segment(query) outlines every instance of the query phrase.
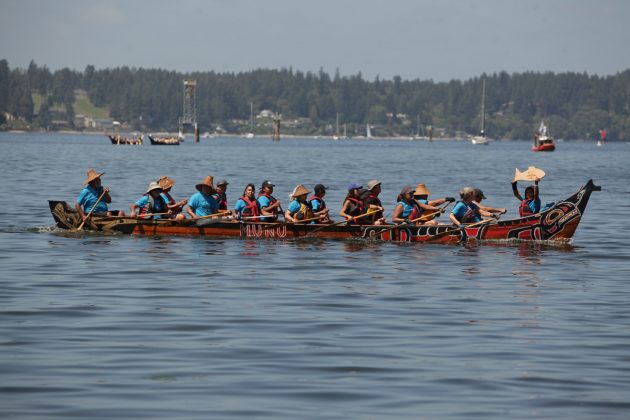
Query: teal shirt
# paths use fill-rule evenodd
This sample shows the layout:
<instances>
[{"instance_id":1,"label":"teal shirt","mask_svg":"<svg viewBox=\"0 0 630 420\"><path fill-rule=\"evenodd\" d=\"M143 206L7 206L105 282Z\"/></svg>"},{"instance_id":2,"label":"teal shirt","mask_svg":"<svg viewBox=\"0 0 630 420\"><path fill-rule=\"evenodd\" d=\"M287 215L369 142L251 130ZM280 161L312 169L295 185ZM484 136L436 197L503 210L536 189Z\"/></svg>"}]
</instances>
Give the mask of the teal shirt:
<instances>
[{"instance_id":1,"label":"teal shirt","mask_svg":"<svg viewBox=\"0 0 630 420\"><path fill-rule=\"evenodd\" d=\"M195 215L201 217L208 216L217 212L218 210L218 204L215 198L211 195L205 195L200 192L197 192L190 198L188 204L191 209Z\"/></svg>"},{"instance_id":2,"label":"teal shirt","mask_svg":"<svg viewBox=\"0 0 630 420\"><path fill-rule=\"evenodd\" d=\"M87 185L80 193L77 199L77 203L81 206L85 214L89 213L98 199L104 191L104 187L102 185L96 189L91 186L92 185ZM93 211L93 213L106 213L108 210L107 204L103 198L96 206Z\"/></svg>"}]
</instances>

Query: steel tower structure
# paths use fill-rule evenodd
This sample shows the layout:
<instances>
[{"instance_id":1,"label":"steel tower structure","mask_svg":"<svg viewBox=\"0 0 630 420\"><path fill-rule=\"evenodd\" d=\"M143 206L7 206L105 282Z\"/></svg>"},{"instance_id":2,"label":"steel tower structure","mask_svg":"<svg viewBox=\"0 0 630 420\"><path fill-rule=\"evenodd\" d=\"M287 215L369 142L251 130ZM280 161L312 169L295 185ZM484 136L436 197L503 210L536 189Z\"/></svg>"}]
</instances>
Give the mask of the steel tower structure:
<instances>
[{"instance_id":1,"label":"steel tower structure","mask_svg":"<svg viewBox=\"0 0 630 420\"><path fill-rule=\"evenodd\" d=\"M183 115L180 121L180 134L184 133L187 127L191 127L194 129L195 141L199 142L199 130L196 118L196 88L197 84L196 80L184 80L183 111Z\"/></svg>"}]
</instances>

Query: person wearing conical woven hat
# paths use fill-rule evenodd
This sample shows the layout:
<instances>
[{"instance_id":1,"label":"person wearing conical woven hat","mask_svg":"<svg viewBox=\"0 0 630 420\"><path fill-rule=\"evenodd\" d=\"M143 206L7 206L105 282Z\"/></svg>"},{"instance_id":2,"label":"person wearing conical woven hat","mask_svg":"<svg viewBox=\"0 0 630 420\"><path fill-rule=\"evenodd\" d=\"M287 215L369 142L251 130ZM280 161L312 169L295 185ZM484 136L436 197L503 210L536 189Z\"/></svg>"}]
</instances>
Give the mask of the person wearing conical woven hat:
<instances>
[{"instance_id":1,"label":"person wearing conical woven hat","mask_svg":"<svg viewBox=\"0 0 630 420\"><path fill-rule=\"evenodd\" d=\"M86 220L88 214L91 212L95 215L106 216L119 215L124 217L124 212L120 211L109 211L107 203L111 203L111 198L109 192L109 188L102 186L101 177L104 173L100 173L89 167L87 174L87 178L84 182L84 187L77 198L75 208L83 220Z\"/></svg>"},{"instance_id":2,"label":"person wearing conical woven hat","mask_svg":"<svg viewBox=\"0 0 630 420\"><path fill-rule=\"evenodd\" d=\"M162 213L168 213L168 209L166 200L162 195L162 188L158 182L151 182L143 196L131 205L131 212L130 217L135 217L155 219L167 218L169 215Z\"/></svg>"},{"instance_id":3,"label":"person wearing conical woven hat","mask_svg":"<svg viewBox=\"0 0 630 420\"><path fill-rule=\"evenodd\" d=\"M311 192L301 184L298 184L291 193L289 197L293 199L288 206L284 215L286 221L293 223L299 221L314 218L312 209L307 200L307 195Z\"/></svg>"},{"instance_id":4,"label":"person wearing conical woven hat","mask_svg":"<svg viewBox=\"0 0 630 420\"><path fill-rule=\"evenodd\" d=\"M213 196L214 191L213 180L212 176L209 175L205 177L203 181L195 186L198 192L192 195L188 201L187 213L194 219L208 216L218 212L218 204L216 200Z\"/></svg>"},{"instance_id":5,"label":"person wearing conical woven hat","mask_svg":"<svg viewBox=\"0 0 630 420\"><path fill-rule=\"evenodd\" d=\"M168 208L172 215L171 217L177 220L181 220L185 218L185 216L182 212L183 208L188 202L188 200L184 199L177 202L174 199L170 194L171 190L175 183L175 181L167 176L161 176L157 182L162 188L162 196L165 200Z\"/></svg>"},{"instance_id":6,"label":"person wearing conical woven hat","mask_svg":"<svg viewBox=\"0 0 630 420\"><path fill-rule=\"evenodd\" d=\"M430 192L424 183L418 183L414 192L414 198L419 204L421 211L421 216L423 213L427 215L426 220L422 219L419 224L430 225L435 225L439 223L434 219L440 216L445 210L438 207L445 203L450 203L455 202L455 197L446 197L437 199L429 200L428 199Z\"/></svg>"}]
</instances>

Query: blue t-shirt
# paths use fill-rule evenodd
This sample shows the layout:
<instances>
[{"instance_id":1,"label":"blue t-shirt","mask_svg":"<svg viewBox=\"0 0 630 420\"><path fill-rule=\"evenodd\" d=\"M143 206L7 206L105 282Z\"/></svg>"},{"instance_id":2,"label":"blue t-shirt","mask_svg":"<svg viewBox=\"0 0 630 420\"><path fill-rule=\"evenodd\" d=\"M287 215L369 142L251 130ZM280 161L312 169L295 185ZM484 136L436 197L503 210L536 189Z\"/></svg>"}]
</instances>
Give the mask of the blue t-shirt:
<instances>
[{"instance_id":1,"label":"blue t-shirt","mask_svg":"<svg viewBox=\"0 0 630 420\"><path fill-rule=\"evenodd\" d=\"M322 200L318 198L315 198L310 201L310 202L313 212L316 212L322 210Z\"/></svg>"},{"instance_id":2,"label":"blue t-shirt","mask_svg":"<svg viewBox=\"0 0 630 420\"><path fill-rule=\"evenodd\" d=\"M261 210L264 208L268 207L271 203L271 199L268 197L263 195L259 195L257 199L259 206ZM261 222L262 221L271 221L275 218L271 217L260 217Z\"/></svg>"},{"instance_id":3,"label":"blue t-shirt","mask_svg":"<svg viewBox=\"0 0 630 420\"><path fill-rule=\"evenodd\" d=\"M299 202L295 199L292 201L291 201L287 208L287 211L292 214L294 214L299 211L301 206Z\"/></svg>"},{"instance_id":4,"label":"blue t-shirt","mask_svg":"<svg viewBox=\"0 0 630 420\"><path fill-rule=\"evenodd\" d=\"M456 204L451 213L455 215L456 219L461 223L466 215L470 210L474 215L472 221L477 222L481 220L478 213L478 209L473 203L469 206L463 202L459 200ZM469 223L471 220L468 220L463 223Z\"/></svg>"},{"instance_id":5,"label":"blue t-shirt","mask_svg":"<svg viewBox=\"0 0 630 420\"><path fill-rule=\"evenodd\" d=\"M243 211L247 206L247 204L243 199L240 198L236 201L234 209L241 214Z\"/></svg>"},{"instance_id":6,"label":"blue t-shirt","mask_svg":"<svg viewBox=\"0 0 630 420\"><path fill-rule=\"evenodd\" d=\"M166 199L161 195L156 199L152 201L154 201L152 209L147 209L147 213L162 213L167 212L168 209L166 205ZM147 208L150 204L151 201L147 193L140 198L140 199L135 202L135 205L141 209ZM151 218L160 218L166 215L158 215Z\"/></svg>"},{"instance_id":7,"label":"blue t-shirt","mask_svg":"<svg viewBox=\"0 0 630 420\"><path fill-rule=\"evenodd\" d=\"M528 207L531 209L532 213L536 214L536 213L540 212L541 206L541 200L539 199L533 199L528 203Z\"/></svg>"},{"instance_id":8,"label":"blue t-shirt","mask_svg":"<svg viewBox=\"0 0 630 420\"><path fill-rule=\"evenodd\" d=\"M190 198L188 204L191 209L195 215L201 217L208 216L217 212L218 210L218 204L212 195L205 195L200 192L197 192Z\"/></svg>"},{"instance_id":9,"label":"blue t-shirt","mask_svg":"<svg viewBox=\"0 0 630 420\"><path fill-rule=\"evenodd\" d=\"M87 185L80 193L77 199L77 203L80 204L86 214L93 210L92 208L104 190L103 185L95 189L91 185ZM108 210L107 204L103 198L96 206L93 211L93 213L106 213Z\"/></svg>"}]
</instances>

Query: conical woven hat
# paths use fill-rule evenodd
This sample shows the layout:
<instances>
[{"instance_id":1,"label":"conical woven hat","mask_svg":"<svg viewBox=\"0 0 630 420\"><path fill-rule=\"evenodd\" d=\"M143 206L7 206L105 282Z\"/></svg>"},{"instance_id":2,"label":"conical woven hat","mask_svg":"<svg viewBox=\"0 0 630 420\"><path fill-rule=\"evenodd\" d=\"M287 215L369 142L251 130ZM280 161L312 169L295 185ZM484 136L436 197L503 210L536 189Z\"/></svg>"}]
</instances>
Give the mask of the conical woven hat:
<instances>
[{"instance_id":1,"label":"conical woven hat","mask_svg":"<svg viewBox=\"0 0 630 420\"><path fill-rule=\"evenodd\" d=\"M205 185L209 187L213 190L214 189L213 184L213 177L209 175L204 178L203 182L196 185L196 189L200 191L201 191L202 186Z\"/></svg>"},{"instance_id":2,"label":"conical woven hat","mask_svg":"<svg viewBox=\"0 0 630 420\"><path fill-rule=\"evenodd\" d=\"M161 188L165 190L174 186L175 182L176 181L166 176L162 176L158 181L159 184Z\"/></svg>"},{"instance_id":3,"label":"conical woven hat","mask_svg":"<svg viewBox=\"0 0 630 420\"><path fill-rule=\"evenodd\" d=\"M414 195L427 195L427 197L430 193L430 192L426 187L424 183L419 183L421 184L418 184L414 193Z\"/></svg>"},{"instance_id":4,"label":"conical woven hat","mask_svg":"<svg viewBox=\"0 0 630 420\"><path fill-rule=\"evenodd\" d=\"M106 173L97 173L94 169L90 168L89 168L87 172L87 178L83 185L85 185L89 184L92 181L100 177Z\"/></svg>"},{"instance_id":5,"label":"conical woven hat","mask_svg":"<svg viewBox=\"0 0 630 420\"><path fill-rule=\"evenodd\" d=\"M291 194L291 197L295 198L301 195L308 194L310 193L310 189L309 191L306 187L300 184L296 186Z\"/></svg>"}]
</instances>

